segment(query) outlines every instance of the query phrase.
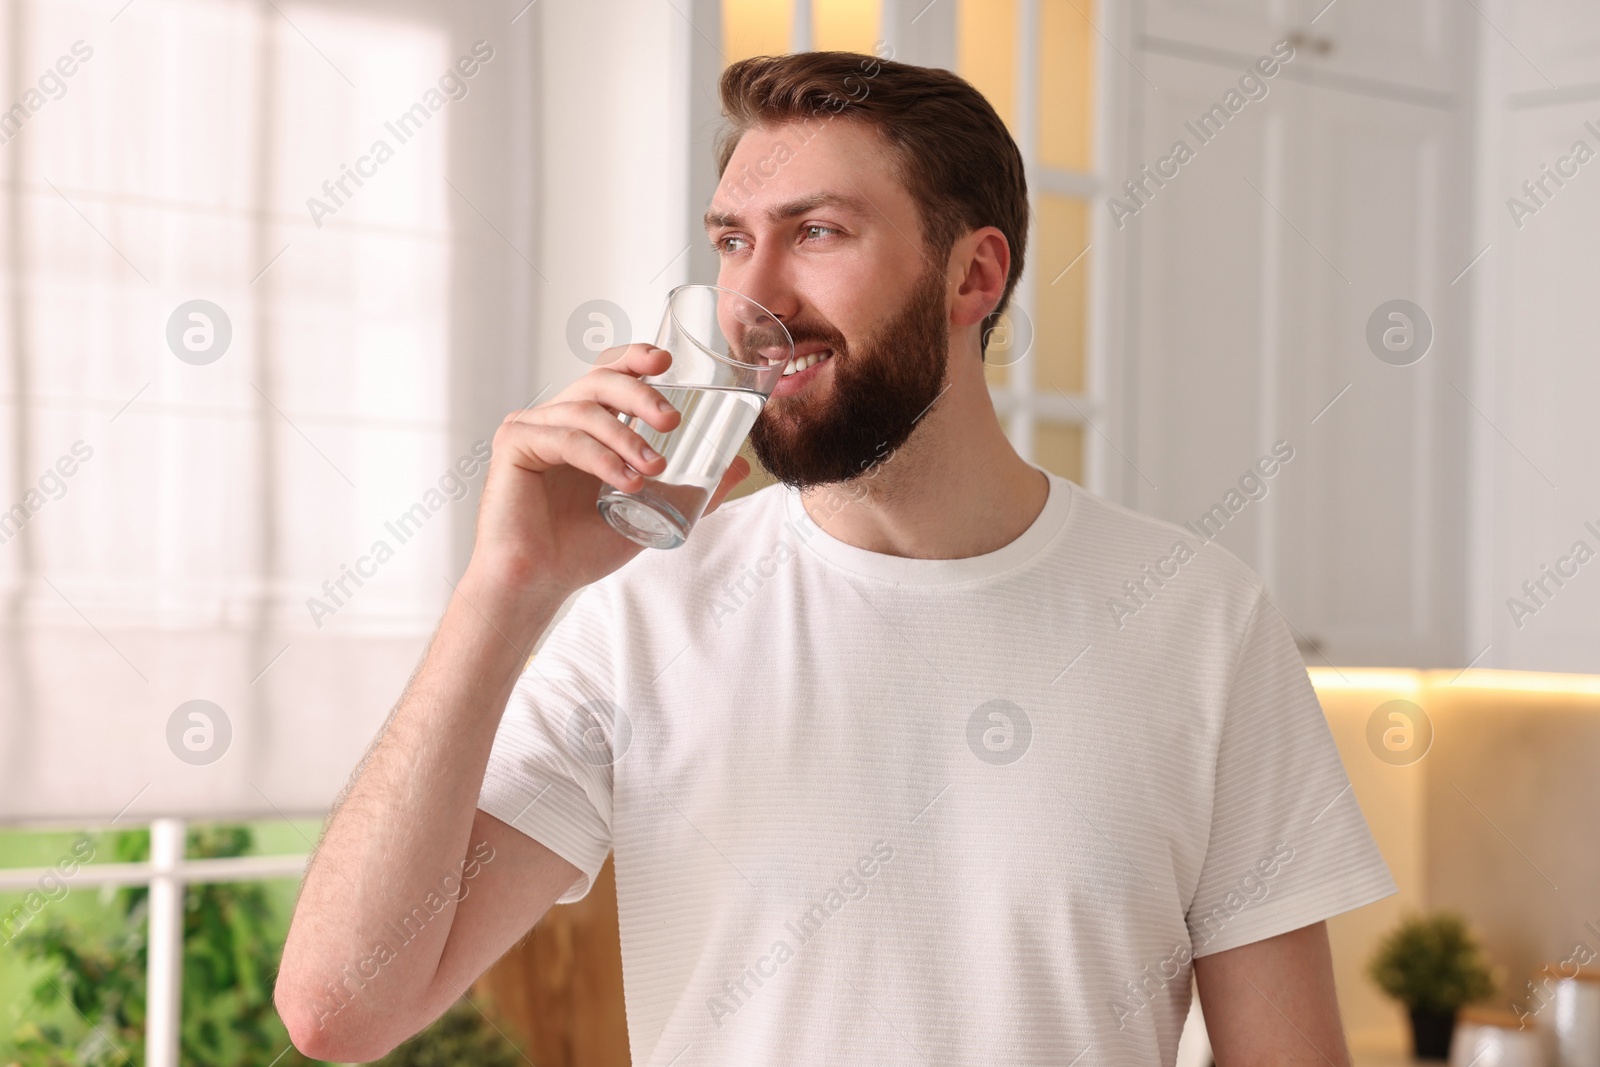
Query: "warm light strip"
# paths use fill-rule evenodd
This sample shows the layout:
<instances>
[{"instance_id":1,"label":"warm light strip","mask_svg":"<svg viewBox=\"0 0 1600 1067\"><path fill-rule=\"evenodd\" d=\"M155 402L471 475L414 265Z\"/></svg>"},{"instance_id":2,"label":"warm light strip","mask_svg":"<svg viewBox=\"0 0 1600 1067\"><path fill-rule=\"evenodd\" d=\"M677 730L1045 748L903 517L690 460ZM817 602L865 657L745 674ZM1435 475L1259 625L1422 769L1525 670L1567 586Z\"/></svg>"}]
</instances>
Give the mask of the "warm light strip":
<instances>
[{"instance_id":1,"label":"warm light strip","mask_svg":"<svg viewBox=\"0 0 1600 1067\"><path fill-rule=\"evenodd\" d=\"M1365 690L1402 692L1413 695L1421 691L1424 685L1422 672L1410 669L1394 668L1334 668L1313 667L1307 669L1314 687L1320 690Z\"/></svg>"},{"instance_id":2,"label":"warm light strip","mask_svg":"<svg viewBox=\"0 0 1600 1067\"><path fill-rule=\"evenodd\" d=\"M1573 674L1477 669L1463 671L1447 669L1425 671L1401 668L1352 668L1310 667L1308 672L1314 687L1319 690L1363 690L1392 692L1415 696L1425 689L1461 689L1556 693L1578 696L1600 695L1600 675Z\"/></svg>"},{"instance_id":3,"label":"warm light strip","mask_svg":"<svg viewBox=\"0 0 1600 1067\"><path fill-rule=\"evenodd\" d=\"M1563 693L1577 696L1600 695L1600 676L1593 675L1474 669L1463 672L1439 670L1427 671L1429 685L1436 688L1477 689Z\"/></svg>"}]
</instances>

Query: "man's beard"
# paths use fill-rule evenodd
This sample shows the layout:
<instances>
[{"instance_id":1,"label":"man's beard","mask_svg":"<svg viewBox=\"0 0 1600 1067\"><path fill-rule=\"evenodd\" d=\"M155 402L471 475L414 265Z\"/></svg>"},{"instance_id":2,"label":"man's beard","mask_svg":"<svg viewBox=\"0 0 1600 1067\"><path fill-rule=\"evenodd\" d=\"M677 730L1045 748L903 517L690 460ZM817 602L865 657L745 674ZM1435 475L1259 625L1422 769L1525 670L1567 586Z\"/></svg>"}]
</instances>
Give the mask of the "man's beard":
<instances>
[{"instance_id":1,"label":"man's beard","mask_svg":"<svg viewBox=\"0 0 1600 1067\"><path fill-rule=\"evenodd\" d=\"M916 281L902 309L858 349L850 350L842 334L825 324L790 327L795 346L812 340L832 347L832 389L813 384L798 394L768 400L749 437L754 453L764 467L786 485L799 489L846 481L866 473L882 463L909 438L918 421L942 392L948 363L949 327L945 302L944 271L931 267Z\"/></svg>"}]
</instances>

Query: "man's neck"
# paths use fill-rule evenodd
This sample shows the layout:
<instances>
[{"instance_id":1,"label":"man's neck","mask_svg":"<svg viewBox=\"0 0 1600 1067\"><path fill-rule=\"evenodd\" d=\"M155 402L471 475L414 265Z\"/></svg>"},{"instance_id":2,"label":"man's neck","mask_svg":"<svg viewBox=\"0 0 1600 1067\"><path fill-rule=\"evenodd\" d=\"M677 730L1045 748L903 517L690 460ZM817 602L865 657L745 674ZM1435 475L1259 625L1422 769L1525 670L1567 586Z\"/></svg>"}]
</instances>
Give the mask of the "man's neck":
<instances>
[{"instance_id":1,"label":"man's neck","mask_svg":"<svg viewBox=\"0 0 1600 1067\"><path fill-rule=\"evenodd\" d=\"M1048 478L1017 455L1000 426L980 368L974 361L959 369L952 360L950 385L923 417L908 440L866 474L847 482L802 491L802 501L810 518L831 537L868 551L911 558L958 559L994 552L1024 533L1042 511L1049 494Z\"/></svg>"}]
</instances>

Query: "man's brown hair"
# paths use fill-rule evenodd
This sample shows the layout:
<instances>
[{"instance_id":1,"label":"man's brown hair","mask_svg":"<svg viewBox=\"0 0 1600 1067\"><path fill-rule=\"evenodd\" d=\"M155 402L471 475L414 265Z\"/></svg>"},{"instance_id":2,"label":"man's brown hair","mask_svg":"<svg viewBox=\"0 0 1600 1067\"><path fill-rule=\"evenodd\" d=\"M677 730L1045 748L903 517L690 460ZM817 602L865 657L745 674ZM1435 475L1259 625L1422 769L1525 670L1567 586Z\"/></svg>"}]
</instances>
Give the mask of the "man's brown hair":
<instances>
[{"instance_id":1,"label":"man's brown hair","mask_svg":"<svg viewBox=\"0 0 1600 1067\"><path fill-rule=\"evenodd\" d=\"M807 138L836 116L872 125L894 152L899 177L918 206L926 251L942 264L958 237L989 224L1003 232L1012 253L1008 277L1000 300L985 322L982 336L985 348L990 327L1006 307L1024 265L1029 210L1023 161L1017 146L994 108L971 84L947 70L912 65L853 52L819 51L743 59L725 68L719 85L722 108L730 124L717 143L717 167L720 180L742 135L750 128L796 122L805 124Z\"/></svg>"}]
</instances>

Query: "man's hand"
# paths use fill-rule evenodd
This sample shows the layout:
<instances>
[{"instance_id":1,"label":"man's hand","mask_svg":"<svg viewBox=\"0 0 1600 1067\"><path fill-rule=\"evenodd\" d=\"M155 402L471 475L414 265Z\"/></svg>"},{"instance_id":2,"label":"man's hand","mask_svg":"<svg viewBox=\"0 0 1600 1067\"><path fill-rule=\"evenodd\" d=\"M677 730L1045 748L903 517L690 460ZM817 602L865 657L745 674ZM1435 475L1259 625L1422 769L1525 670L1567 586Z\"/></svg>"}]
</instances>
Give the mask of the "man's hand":
<instances>
[{"instance_id":1,"label":"man's hand","mask_svg":"<svg viewBox=\"0 0 1600 1067\"><path fill-rule=\"evenodd\" d=\"M606 350L603 362L545 404L508 414L496 434L479 511L477 533L470 568L483 573L493 584L513 592L535 583L551 586L561 599L616 570L643 550L608 526L595 505L603 481L627 493L641 489L646 475L660 474L667 461L649 449L643 437L623 424L618 414L635 416L660 432L676 428L683 417L656 389L639 378L664 372L672 360L667 351L643 343ZM751 470L747 461L736 456L707 506L709 514Z\"/></svg>"},{"instance_id":2,"label":"man's hand","mask_svg":"<svg viewBox=\"0 0 1600 1067\"><path fill-rule=\"evenodd\" d=\"M1325 922L1319 922L1291 932L1193 960L1207 1030L1217 1067L1349 1067L1350 1061L1341 1024Z\"/></svg>"}]
</instances>

